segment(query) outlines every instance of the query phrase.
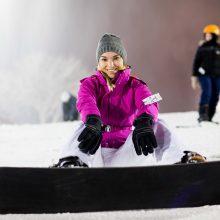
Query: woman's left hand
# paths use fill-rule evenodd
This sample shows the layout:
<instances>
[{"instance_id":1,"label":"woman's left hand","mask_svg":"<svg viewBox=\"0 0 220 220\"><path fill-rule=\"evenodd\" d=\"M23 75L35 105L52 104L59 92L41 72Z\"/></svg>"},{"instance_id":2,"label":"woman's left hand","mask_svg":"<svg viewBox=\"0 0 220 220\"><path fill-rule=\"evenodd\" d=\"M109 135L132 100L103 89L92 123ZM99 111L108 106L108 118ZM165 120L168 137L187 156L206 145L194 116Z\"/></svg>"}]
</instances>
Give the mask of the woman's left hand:
<instances>
[{"instance_id":1,"label":"woman's left hand","mask_svg":"<svg viewBox=\"0 0 220 220\"><path fill-rule=\"evenodd\" d=\"M134 129L132 138L137 155L141 155L143 153L146 157L148 154L149 153L153 153L155 148L157 147L157 143L156 138L154 134L154 132L152 128L152 116L145 113L144 113L138 117L134 122L135 129Z\"/></svg>"}]
</instances>

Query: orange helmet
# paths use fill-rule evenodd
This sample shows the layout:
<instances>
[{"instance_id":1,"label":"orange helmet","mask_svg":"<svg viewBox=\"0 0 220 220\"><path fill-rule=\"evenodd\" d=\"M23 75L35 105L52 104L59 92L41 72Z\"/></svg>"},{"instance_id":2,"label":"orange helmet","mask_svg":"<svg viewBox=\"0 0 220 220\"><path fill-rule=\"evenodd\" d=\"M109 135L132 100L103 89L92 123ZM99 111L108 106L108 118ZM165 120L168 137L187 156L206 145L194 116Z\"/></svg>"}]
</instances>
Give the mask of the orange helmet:
<instances>
[{"instance_id":1,"label":"orange helmet","mask_svg":"<svg viewBox=\"0 0 220 220\"><path fill-rule=\"evenodd\" d=\"M220 35L220 29L217 25L211 24L212 25L208 25L204 27L203 32L204 33L212 33L218 35Z\"/></svg>"}]
</instances>

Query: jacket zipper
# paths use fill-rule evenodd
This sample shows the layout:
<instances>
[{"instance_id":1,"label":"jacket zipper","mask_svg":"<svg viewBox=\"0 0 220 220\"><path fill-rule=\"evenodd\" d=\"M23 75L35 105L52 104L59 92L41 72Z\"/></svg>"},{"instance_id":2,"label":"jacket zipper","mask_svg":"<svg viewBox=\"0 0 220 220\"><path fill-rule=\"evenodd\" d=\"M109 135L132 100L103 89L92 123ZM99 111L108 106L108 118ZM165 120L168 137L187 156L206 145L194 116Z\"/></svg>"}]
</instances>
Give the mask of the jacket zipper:
<instances>
[{"instance_id":1,"label":"jacket zipper","mask_svg":"<svg viewBox=\"0 0 220 220\"><path fill-rule=\"evenodd\" d=\"M109 121L110 118L110 92L108 95L108 123L110 120Z\"/></svg>"}]
</instances>

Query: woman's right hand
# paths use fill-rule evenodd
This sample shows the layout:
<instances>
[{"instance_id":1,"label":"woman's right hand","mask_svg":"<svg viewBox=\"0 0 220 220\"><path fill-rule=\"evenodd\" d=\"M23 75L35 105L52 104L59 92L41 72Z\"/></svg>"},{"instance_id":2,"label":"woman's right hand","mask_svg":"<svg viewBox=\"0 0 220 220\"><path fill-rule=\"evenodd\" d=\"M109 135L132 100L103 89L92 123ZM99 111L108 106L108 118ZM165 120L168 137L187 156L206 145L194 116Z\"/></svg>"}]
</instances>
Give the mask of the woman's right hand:
<instances>
[{"instance_id":1,"label":"woman's right hand","mask_svg":"<svg viewBox=\"0 0 220 220\"><path fill-rule=\"evenodd\" d=\"M80 141L79 148L83 153L94 155L99 147L101 143L102 138L101 125L101 119L99 116L95 115L88 115L87 118L85 125L86 126L85 128L79 136L78 139L79 143Z\"/></svg>"},{"instance_id":2,"label":"woman's right hand","mask_svg":"<svg viewBox=\"0 0 220 220\"><path fill-rule=\"evenodd\" d=\"M193 90L196 90L200 88L200 84L198 78L199 77L193 76L191 78L191 85Z\"/></svg>"}]
</instances>

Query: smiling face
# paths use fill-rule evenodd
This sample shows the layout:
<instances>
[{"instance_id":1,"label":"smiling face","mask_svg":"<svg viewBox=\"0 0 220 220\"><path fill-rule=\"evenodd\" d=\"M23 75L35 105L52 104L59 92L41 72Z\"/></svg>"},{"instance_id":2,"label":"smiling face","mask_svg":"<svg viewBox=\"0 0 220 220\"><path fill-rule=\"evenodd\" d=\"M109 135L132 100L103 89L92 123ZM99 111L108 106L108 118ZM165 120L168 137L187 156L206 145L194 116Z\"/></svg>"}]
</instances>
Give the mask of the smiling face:
<instances>
[{"instance_id":1,"label":"smiling face","mask_svg":"<svg viewBox=\"0 0 220 220\"><path fill-rule=\"evenodd\" d=\"M123 70L125 68L123 60L121 56L114 52L105 52L107 53L103 53L100 58L98 64L98 70L100 70L102 72L106 73L109 78L112 79L115 77L118 70Z\"/></svg>"}]
</instances>

